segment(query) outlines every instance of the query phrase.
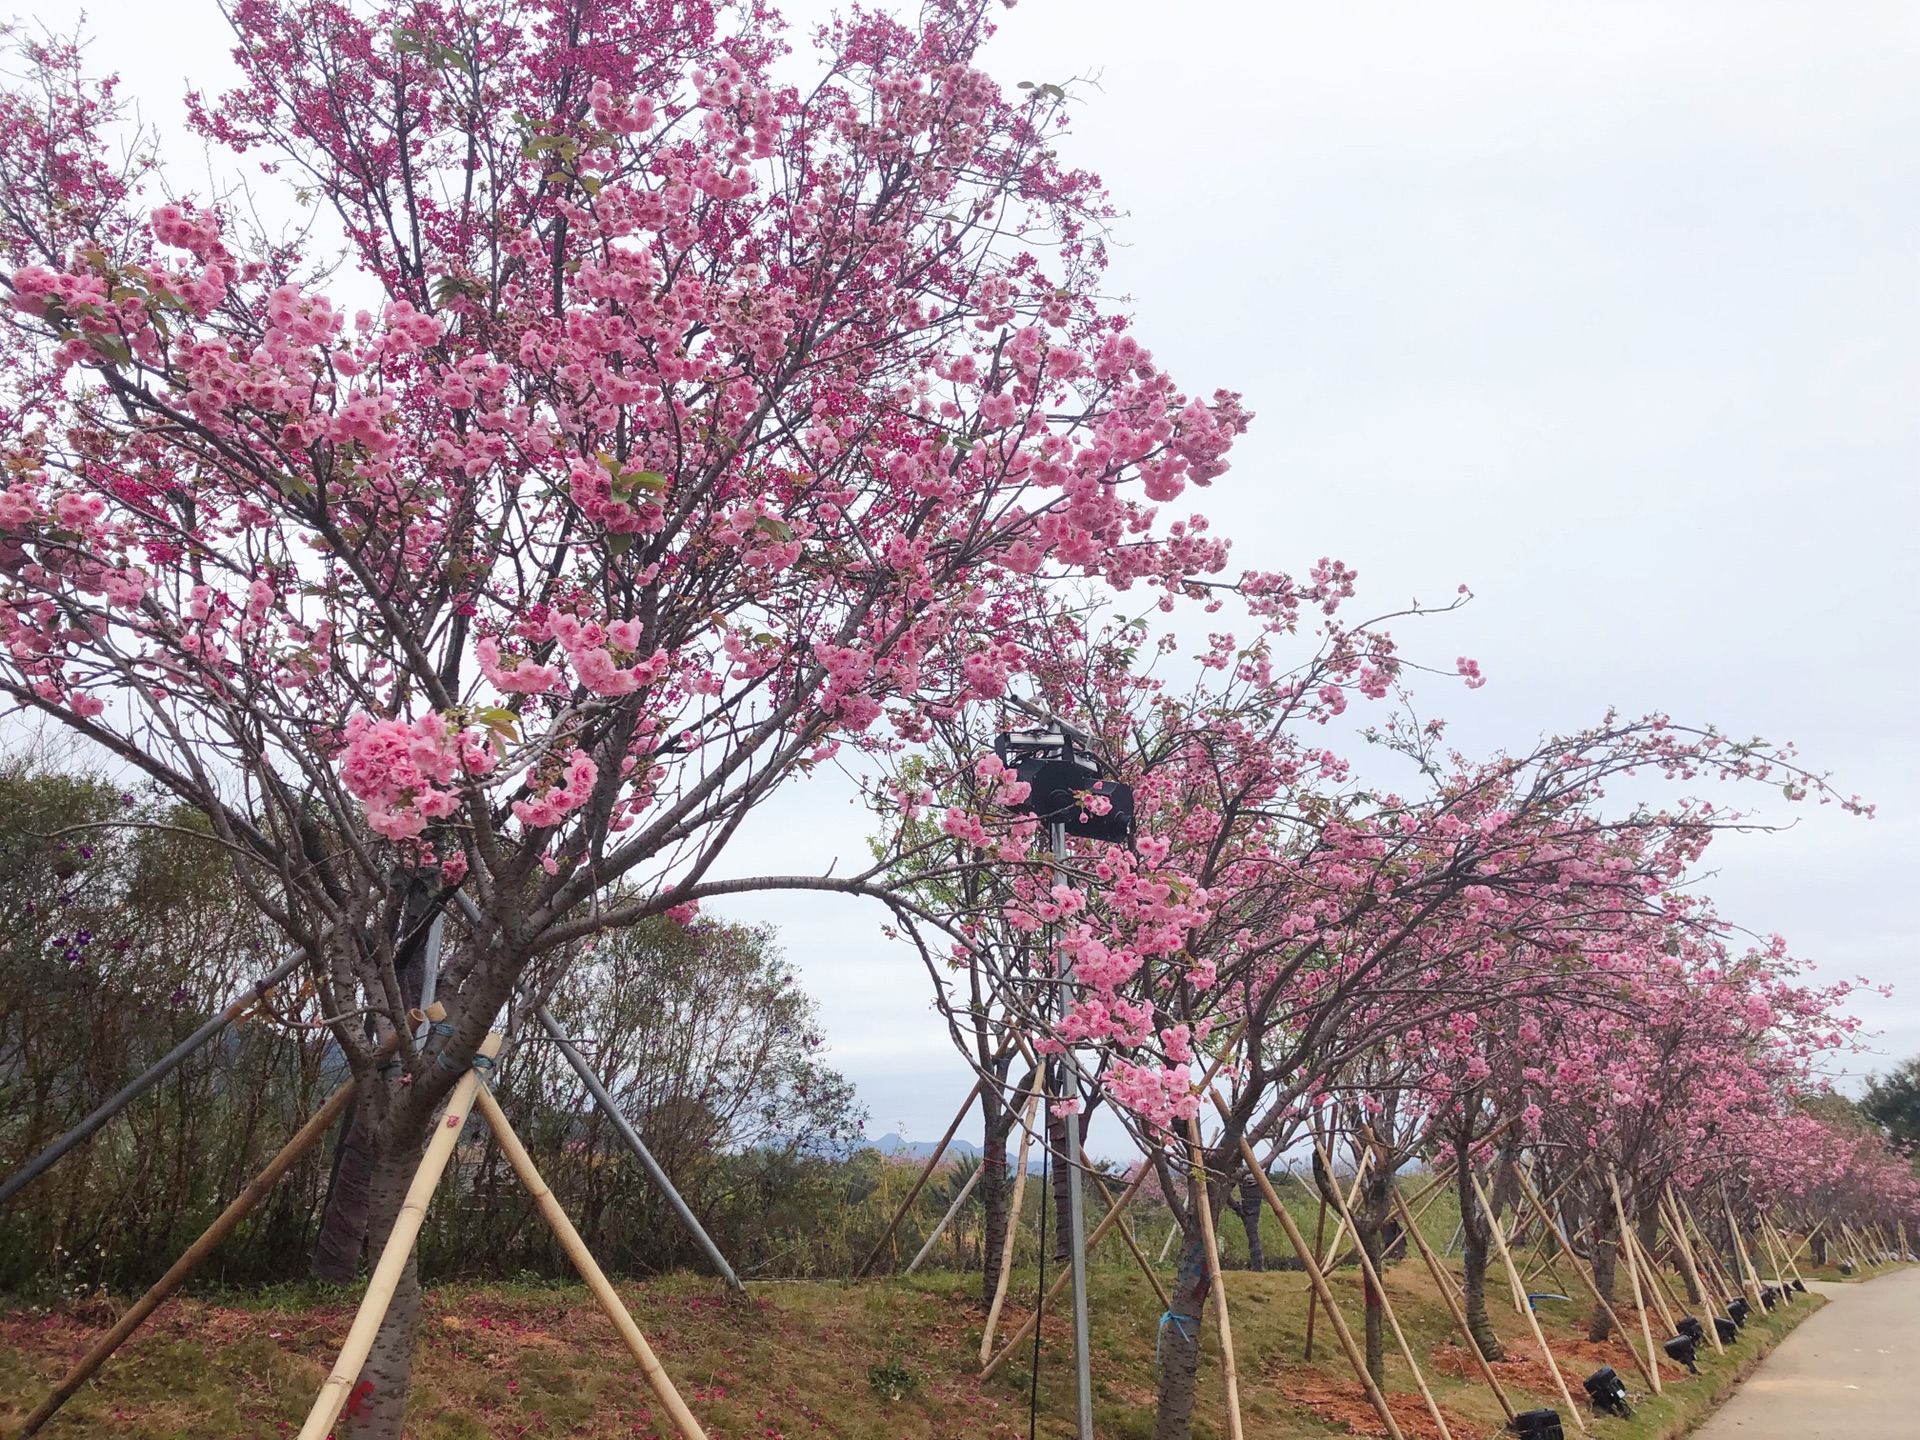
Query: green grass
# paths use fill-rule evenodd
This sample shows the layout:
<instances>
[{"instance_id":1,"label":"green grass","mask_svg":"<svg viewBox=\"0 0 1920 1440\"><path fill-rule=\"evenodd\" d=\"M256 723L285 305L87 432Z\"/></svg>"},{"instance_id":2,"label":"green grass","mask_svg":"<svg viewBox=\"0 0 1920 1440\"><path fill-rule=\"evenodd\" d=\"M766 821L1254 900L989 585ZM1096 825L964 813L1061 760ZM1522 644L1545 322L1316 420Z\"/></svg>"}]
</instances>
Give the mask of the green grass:
<instances>
[{"instance_id":1,"label":"green grass","mask_svg":"<svg viewBox=\"0 0 1920 1440\"><path fill-rule=\"evenodd\" d=\"M898 1280L753 1284L747 1303L732 1302L709 1280L682 1275L620 1289L691 1406L717 1440L791 1440L814 1435L860 1440L958 1440L1025 1435L1032 1371L1026 1347L989 1383L977 1381L978 1276L935 1272ZM467 1440L524 1434L632 1440L670 1433L631 1361L582 1287L544 1283L441 1286L428 1293L408 1435L422 1440ZM137 1440L281 1435L298 1426L346 1331L357 1293L325 1287L287 1286L243 1296L185 1300L165 1309L42 1434L52 1437L107 1435ZM1322 1317L1312 1366L1303 1361L1307 1287L1300 1273L1228 1273L1227 1283L1248 1436L1340 1434L1371 1417ZM1113 1440L1146 1440L1151 1431L1157 1301L1139 1273L1101 1267L1091 1280L1096 1431ZM1449 1360L1428 1375L1458 1440L1495 1433L1503 1417L1491 1394L1466 1366L1429 1276L1417 1260L1392 1266L1387 1285L1416 1354ZM109 1318L105 1309L83 1309L0 1314L0 1429L10 1430ZM1729 1358L1702 1357L1703 1376L1670 1383L1665 1398L1637 1400L1634 1420L1592 1422L1601 1440L1649 1440L1679 1433L1732 1385L1736 1372L1819 1303L1805 1299L1752 1323ZM1543 1301L1541 1315L1577 1396L1580 1376L1611 1362L1637 1391L1639 1378L1617 1340L1596 1348L1583 1342L1584 1306ZM1040 1436L1071 1435L1072 1365L1064 1315L1048 1314L1036 1388ZM1217 1334L1211 1309L1206 1320L1196 1436L1213 1440L1224 1433ZM1410 1440L1432 1432L1408 1371L1395 1354L1387 1383ZM1560 1403L1544 1370L1509 1367L1516 1404ZM1335 1279L1343 1308L1357 1334L1361 1315L1358 1279L1350 1268ZM1503 1303L1493 1309L1494 1327L1509 1341L1525 1336L1525 1322ZM1024 1269L1012 1281L1014 1301L1030 1304L1037 1276ZM1014 1302L1002 1329L1009 1334L1027 1312Z\"/></svg>"}]
</instances>

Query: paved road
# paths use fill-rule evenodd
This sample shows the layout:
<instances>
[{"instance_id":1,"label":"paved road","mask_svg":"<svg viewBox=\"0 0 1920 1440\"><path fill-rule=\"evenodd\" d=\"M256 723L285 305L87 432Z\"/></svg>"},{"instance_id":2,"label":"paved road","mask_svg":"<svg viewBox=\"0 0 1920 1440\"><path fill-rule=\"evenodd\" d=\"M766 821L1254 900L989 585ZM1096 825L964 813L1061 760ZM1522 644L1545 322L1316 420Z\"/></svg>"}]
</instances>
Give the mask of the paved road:
<instances>
[{"instance_id":1,"label":"paved road","mask_svg":"<svg viewBox=\"0 0 1920 1440\"><path fill-rule=\"evenodd\" d=\"M1906 1268L1860 1284L1814 1285L1829 1297L1829 1304L1797 1328L1761 1365L1728 1402L1694 1434L1694 1440L1916 1440L1920 1435L1920 1268Z\"/></svg>"}]
</instances>

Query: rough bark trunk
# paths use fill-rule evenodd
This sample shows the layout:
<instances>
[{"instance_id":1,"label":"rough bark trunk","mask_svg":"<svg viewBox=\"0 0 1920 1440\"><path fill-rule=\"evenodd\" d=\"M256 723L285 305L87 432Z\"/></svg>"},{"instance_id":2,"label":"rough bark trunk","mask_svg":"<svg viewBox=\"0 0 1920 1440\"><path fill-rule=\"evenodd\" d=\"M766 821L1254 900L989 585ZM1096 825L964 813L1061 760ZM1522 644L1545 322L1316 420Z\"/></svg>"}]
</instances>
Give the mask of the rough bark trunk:
<instances>
[{"instance_id":1,"label":"rough bark trunk","mask_svg":"<svg viewBox=\"0 0 1920 1440\"><path fill-rule=\"evenodd\" d=\"M421 1303L416 1251L409 1258L342 1419L345 1428L335 1430L356 1440L400 1440L407 1402ZM377 1256L391 1229L419 1162L419 1145L396 1145L374 1160L370 1186L369 1252Z\"/></svg>"},{"instance_id":2,"label":"rough bark trunk","mask_svg":"<svg viewBox=\"0 0 1920 1440\"><path fill-rule=\"evenodd\" d=\"M1064 1160L1067 1154L1067 1134L1064 1118L1052 1116L1050 1110L1047 1127L1048 1142L1054 1157L1052 1176L1055 1238L1054 1261L1065 1262L1070 1258L1071 1249L1070 1182L1070 1171ZM1089 1114L1077 1116L1083 1165L1085 1161L1085 1143ZM1083 1181L1083 1196L1093 1188L1090 1183ZM1087 1227L1090 1234L1093 1224L1090 1220Z\"/></svg>"},{"instance_id":3,"label":"rough bark trunk","mask_svg":"<svg viewBox=\"0 0 1920 1440\"><path fill-rule=\"evenodd\" d=\"M1171 1308L1160 1328L1157 1352L1157 1404L1152 1440L1191 1440L1204 1312L1210 1289L1205 1250L1196 1213L1183 1230L1183 1244L1179 1268L1170 1294Z\"/></svg>"},{"instance_id":4,"label":"rough bark trunk","mask_svg":"<svg viewBox=\"0 0 1920 1440\"><path fill-rule=\"evenodd\" d=\"M1007 1151L1012 1119L990 1116L985 1131L981 1161L983 1172L978 1188L982 1204L982 1269L980 1304L984 1310L991 1306L998 1279L997 1264L1005 1243L1012 1178Z\"/></svg>"},{"instance_id":5,"label":"rough bark trunk","mask_svg":"<svg viewBox=\"0 0 1920 1440\"><path fill-rule=\"evenodd\" d=\"M1473 1342L1486 1360L1497 1361L1505 1358L1505 1353L1493 1330L1487 1311L1486 1288L1491 1238L1487 1219L1473 1192L1468 1143L1456 1139L1455 1148L1464 1253L1464 1308Z\"/></svg>"},{"instance_id":6,"label":"rough bark trunk","mask_svg":"<svg viewBox=\"0 0 1920 1440\"><path fill-rule=\"evenodd\" d=\"M1595 1284L1601 1295L1610 1305L1613 1300L1618 1243L1615 1233L1617 1223L1602 1219L1597 1222L1592 1258ZM1596 1302L1591 1312L1589 1326L1589 1339L1596 1343L1604 1342L1611 1333L1612 1325L1606 1309Z\"/></svg>"},{"instance_id":7,"label":"rough bark trunk","mask_svg":"<svg viewBox=\"0 0 1920 1440\"><path fill-rule=\"evenodd\" d=\"M1359 1209L1353 1214L1357 1239L1375 1273L1384 1279L1385 1244L1384 1225L1390 1201L1389 1186L1391 1172L1384 1163L1375 1166L1364 1185ZM1376 1385L1384 1390L1386 1385L1385 1366L1386 1359L1384 1297L1362 1274L1365 1305L1365 1352L1367 1367Z\"/></svg>"},{"instance_id":8,"label":"rough bark trunk","mask_svg":"<svg viewBox=\"0 0 1920 1440\"><path fill-rule=\"evenodd\" d=\"M1264 1208L1264 1199L1256 1181L1250 1171L1241 1182L1238 1202L1232 1207L1240 1218L1246 1235L1248 1251L1247 1269L1261 1273L1266 1267L1260 1229Z\"/></svg>"},{"instance_id":9,"label":"rough bark trunk","mask_svg":"<svg viewBox=\"0 0 1920 1440\"><path fill-rule=\"evenodd\" d=\"M1828 1263L1828 1247L1826 1235L1823 1231L1812 1236L1810 1247L1815 1268L1824 1268Z\"/></svg>"},{"instance_id":10,"label":"rough bark trunk","mask_svg":"<svg viewBox=\"0 0 1920 1440\"><path fill-rule=\"evenodd\" d=\"M313 1258L313 1271L317 1279L334 1284L350 1284L356 1278L368 1231L371 1199L370 1189L374 1168L374 1141L367 1123L368 1106L356 1102L347 1115L334 1157L332 1173Z\"/></svg>"}]
</instances>

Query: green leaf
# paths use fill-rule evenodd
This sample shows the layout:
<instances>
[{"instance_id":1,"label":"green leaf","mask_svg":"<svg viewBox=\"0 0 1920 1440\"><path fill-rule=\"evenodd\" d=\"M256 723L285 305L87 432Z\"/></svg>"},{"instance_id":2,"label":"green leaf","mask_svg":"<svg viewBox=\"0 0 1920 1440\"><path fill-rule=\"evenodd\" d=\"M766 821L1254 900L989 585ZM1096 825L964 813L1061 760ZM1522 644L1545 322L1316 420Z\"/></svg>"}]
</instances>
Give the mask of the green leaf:
<instances>
[{"instance_id":1,"label":"green leaf","mask_svg":"<svg viewBox=\"0 0 1920 1440\"><path fill-rule=\"evenodd\" d=\"M578 177L583 189L591 196L597 196L601 189L602 183L600 177L589 174L583 174Z\"/></svg>"},{"instance_id":2,"label":"green leaf","mask_svg":"<svg viewBox=\"0 0 1920 1440\"><path fill-rule=\"evenodd\" d=\"M607 551L610 556L616 558L625 554L632 549L634 541L634 534L627 532L610 533L607 538Z\"/></svg>"},{"instance_id":3,"label":"green leaf","mask_svg":"<svg viewBox=\"0 0 1920 1440\"><path fill-rule=\"evenodd\" d=\"M519 737L517 727L518 717L510 710L503 707L490 707L476 713L475 719L490 730L508 740L517 742Z\"/></svg>"},{"instance_id":4,"label":"green leaf","mask_svg":"<svg viewBox=\"0 0 1920 1440\"><path fill-rule=\"evenodd\" d=\"M786 523L771 516L762 515L756 518L755 527L783 542L793 539L793 531Z\"/></svg>"}]
</instances>

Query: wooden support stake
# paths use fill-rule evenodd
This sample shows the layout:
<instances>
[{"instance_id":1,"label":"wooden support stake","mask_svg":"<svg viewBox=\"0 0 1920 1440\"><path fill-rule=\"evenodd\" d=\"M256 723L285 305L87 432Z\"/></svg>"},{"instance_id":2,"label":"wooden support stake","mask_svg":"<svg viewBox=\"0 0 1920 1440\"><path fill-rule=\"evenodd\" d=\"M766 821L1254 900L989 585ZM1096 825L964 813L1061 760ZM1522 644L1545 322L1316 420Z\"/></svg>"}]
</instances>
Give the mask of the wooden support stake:
<instances>
[{"instance_id":1,"label":"wooden support stake","mask_svg":"<svg viewBox=\"0 0 1920 1440\"><path fill-rule=\"evenodd\" d=\"M1347 1203L1337 1207L1335 1233L1332 1241L1324 1250L1316 1249L1316 1263L1324 1272L1332 1268L1329 1263L1339 1249L1345 1234L1346 1222L1340 1218L1356 1197L1373 1158L1373 1150L1369 1146L1359 1161ZM1311 1359L1316 1295L1310 1295L1307 1327L1306 1358ZM1331 1190L1338 1202L1339 1191L1338 1180L1329 1167L1327 1174L1327 1188ZM1321 1189L1316 1181L1315 1190Z\"/></svg>"},{"instance_id":2,"label":"wooden support stake","mask_svg":"<svg viewBox=\"0 0 1920 1440\"><path fill-rule=\"evenodd\" d=\"M976 1166L941 1220L934 1228L920 1250L905 1268L904 1274L912 1274L927 1256L968 1199L984 1171L984 1166Z\"/></svg>"},{"instance_id":3,"label":"wooden support stake","mask_svg":"<svg viewBox=\"0 0 1920 1440\"><path fill-rule=\"evenodd\" d=\"M1706 1322L1702 1327L1711 1342L1716 1354L1724 1354L1724 1347L1719 1337L1717 1325L1713 1323L1718 1306L1714 1293L1702 1276L1676 1209L1671 1202L1671 1191L1668 1185L1662 1197L1662 1220L1668 1226L1679 1256L1693 1287L1700 1297L1699 1303L1706 1312Z\"/></svg>"},{"instance_id":4,"label":"wooden support stake","mask_svg":"<svg viewBox=\"0 0 1920 1440\"><path fill-rule=\"evenodd\" d=\"M1314 1294L1318 1296L1327 1313L1349 1362L1392 1440L1405 1440L1385 1397L1374 1382L1363 1355L1356 1344L1334 1300L1325 1274L1318 1265L1315 1249L1310 1249L1304 1236L1263 1172L1256 1167L1255 1174L1264 1198L1278 1219L1301 1260ZM1253 1156L1252 1146L1242 1139L1243 1155L1251 1161ZM1215 1095L1215 1103L1224 1109L1224 1103Z\"/></svg>"},{"instance_id":5,"label":"wooden support stake","mask_svg":"<svg viewBox=\"0 0 1920 1440\"><path fill-rule=\"evenodd\" d=\"M324 1136L352 1100L356 1082L350 1079L335 1092L159 1280L122 1315L31 1414L18 1434L19 1440L34 1434L71 1398L154 1311L176 1292L204 1261L243 1221L292 1166Z\"/></svg>"},{"instance_id":6,"label":"wooden support stake","mask_svg":"<svg viewBox=\"0 0 1920 1440\"><path fill-rule=\"evenodd\" d=\"M1036 1066L1033 1092L1024 1108L1021 1124L1022 1132L1013 1190L1001 1252L998 1258L998 1275L980 1346L981 1364L986 1365L991 1354L993 1338L1009 1285L1016 1239L1020 1223L1020 1213L1026 1182L1035 1111L1039 1101L1038 1089L1043 1083L1043 1071Z\"/></svg>"},{"instance_id":7,"label":"wooden support stake","mask_svg":"<svg viewBox=\"0 0 1920 1440\"><path fill-rule=\"evenodd\" d=\"M1412 1241L1419 1251L1435 1282L1470 1355L1480 1372L1491 1388L1510 1422L1517 1418L1517 1412L1473 1335L1464 1308L1456 1298L1449 1283L1451 1279L1419 1230L1416 1221L1397 1188L1392 1191L1392 1198Z\"/></svg>"},{"instance_id":8,"label":"wooden support stake","mask_svg":"<svg viewBox=\"0 0 1920 1440\"><path fill-rule=\"evenodd\" d=\"M1502 1229L1497 1220L1490 1227L1492 1237L1508 1278L1514 1304L1526 1319L1546 1364L1553 1376L1570 1418L1581 1433L1587 1433L1587 1428L1567 1389L1564 1376L1539 1324L1537 1316L1522 1286ZM1475 1195L1490 1217L1494 1215L1493 1209L1476 1175L1468 1175Z\"/></svg>"},{"instance_id":9,"label":"wooden support stake","mask_svg":"<svg viewBox=\"0 0 1920 1440\"><path fill-rule=\"evenodd\" d=\"M482 1084L476 1091L477 1107L492 1128L502 1151L564 1249L639 1364L650 1389L686 1440L706 1440L706 1434L693 1416L632 1317L558 1201L544 1181L490 1090Z\"/></svg>"},{"instance_id":10,"label":"wooden support stake","mask_svg":"<svg viewBox=\"0 0 1920 1440\"><path fill-rule=\"evenodd\" d=\"M1742 1284L1753 1310L1759 1312L1763 1311L1757 1276L1744 1240L1734 1216L1723 1179L1720 1189L1725 1219L1731 1235L1737 1262L1742 1271Z\"/></svg>"},{"instance_id":11,"label":"wooden support stake","mask_svg":"<svg viewBox=\"0 0 1920 1440\"><path fill-rule=\"evenodd\" d=\"M1196 1188L1196 1202L1211 1287L1216 1307L1217 1326L1222 1350L1224 1384L1229 1440L1244 1440L1237 1381L1237 1365L1226 1293L1220 1263L1204 1161L1204 1151L1197 1119L1189 1116L1187 1123L1191 1175Z\"/></svg>"},{"instance_id":12,"label":"wooden support stake","mask_svg":"<svg viewBox=\"0 0 1920 1440\"><path fill-rule=\"evenodd\" d=\"M1632 1238L1634 1248L1643 1277L1648 1282L1648 1289L1669 1333L1679 1334L1675 1321L1677 1311L1669 1308L1668 1300L1673 1299L1675 1306L1679 1305L1678 1299L1672 1295L1670 1284L1660 1270L1647 1246L1641 1242L1636 1231Z\"/></svg>"},{"instance_id":13,"label":"wooden support stake","mask_svg":"<svg viewBox=\"0 0 1920 1440\"><path fill-rule=\"evenodd\" d=\"M983 1382L992 1377L1032 1332L1046 1306L1053 1302L1070 1281L1071 1270L1061 1270L1049 1288L1041 1304L1007 1340L1000 1353L985 1363L980 1378ZM1123 1212L1154 1172L1150 1165L1142 1165L1141 1169L1090 1236L1086 1251L1090 1257L1108 1231L1120 1222Z\"/></svg>"},{"instance_id":14,"label":"wooden support stake","mask_svg":"<svg viewBox=\"0 0 1920 1440\"><path fill-rule=\"evenodd\" d=\"M1315 1188L1318 1200L1318 1206L1314 1244L1314 1254L1316 1262L1323 1249L1325 1238L1325 1223L1328 1208L1324 1191L1316 1183ZM1309 1304L1307 1314L1304 1359L1310 1362L1313 1358L1314 1333L1319 1295L1318 1290L1310 1288Z\"/></svg>"},{"instance_id":15,"label":"wooden support stake","mask_svg":"<svg viewBox=\"0 0 1920 1440\"><path fill-rule=\"evenodd\" d=\"M866 1275L886 1248L894 1233L938 1164L980 1092L983 1082L977 1079L961 1107L872 1249L852 1277L858 1279Z\"/></svg>"},{"instance_id":16,"label":"wooden support stake","mask_svg":"<svg viewBox=\"0 0 1920 1440\"><path fill-rule=\"evenodd\" d=\"M1365 1251L1364 1243L1357 1243L1359 1264L1366 1282L1379 1298L1382 1311L1443 1440L1453 1440L1446 1421L1404 1336L1381 1277ZM1356 1242L1360 1240L1358 1225L1349 1209L1343 1205L1343 1218L1354 1231ZM1316 1152L1320 1154L1324 1164L1328 1162L1316 1138Z\"/></svg>"},{"instance_id":17,"label":"wooden support stake","mask_svg":"<svg viewBox=\"0 0 1920 1440\"><path fill-rule=\"evenodd\" d=\"M1165 1310L1170 1308L1170 1299L1161 1281L1139 1247L1130 1227L1124 1219L1118 1219L1115 1226ZM1114 1196L1097 1170L1088 1167L1085 1173L1091 1178L1107 1204L1111 1213L1115 1206Z\"/></svg>"},{"instance_id":18,"label":"wooden support stake","mask_svg":"<svg viewBox=\"0 0 1920 1440\"><path fill-rule=\"evenodd\" d=\"M428 1204L453 1153L480 1081L480 1068L470 1068L458 1079L401 1205L336 1364L321 1389L298 1436L298 1440L322 1440L329 1434L364 1366L423 1223ZM490 1062L500 1049L503 1037L495 1031L480 1046L479 1056Z\"/></svg>"},{"instance_id":19,"label":"wooden support stake","mask_svg":"<svg viewBox=\"0 0 1920 1440\"><path fill-rule=\"evenodd\" d=\"M1628 1222L1616 1176L1611 1168L1607 1174L1619 1231L1617 1254L1626 1257L1635 1306L1639 1312L1640 1326L1652 1368L1652 1386L1655 1396L1663 1392L1659 1376L1659 1357L1652 1344L1647 1305L1643 1290L1634 1239L1628 1228Z\"/></svg>"},{"instance_id":20,"label":"wooden support stake","mask_svg":"<svg viewBox=\"0 0 1920 1440\"><path fill-rule=\"evenodd\" d=\"M1594 1276L1574 1251L1570 1242L1558 1224L1548 1220L1548 1226L1553 1238L1596 1303L1607 1316L1610 1323L1618 1332L1642 1376L1655 1393L1659 1393L1659 1382L1651 1354L1644 1360L1632 1343L1630 1333L1621 1322L1613 1307L1601 1291ZM1523 1168L1515 1164L1513 1171L1521 1187L1523 1195L1536 1210L1543 1208L1543 1202ZM1530 1301L1527 1308L1531 1315Z\"/></svg>"}]
</instances>

